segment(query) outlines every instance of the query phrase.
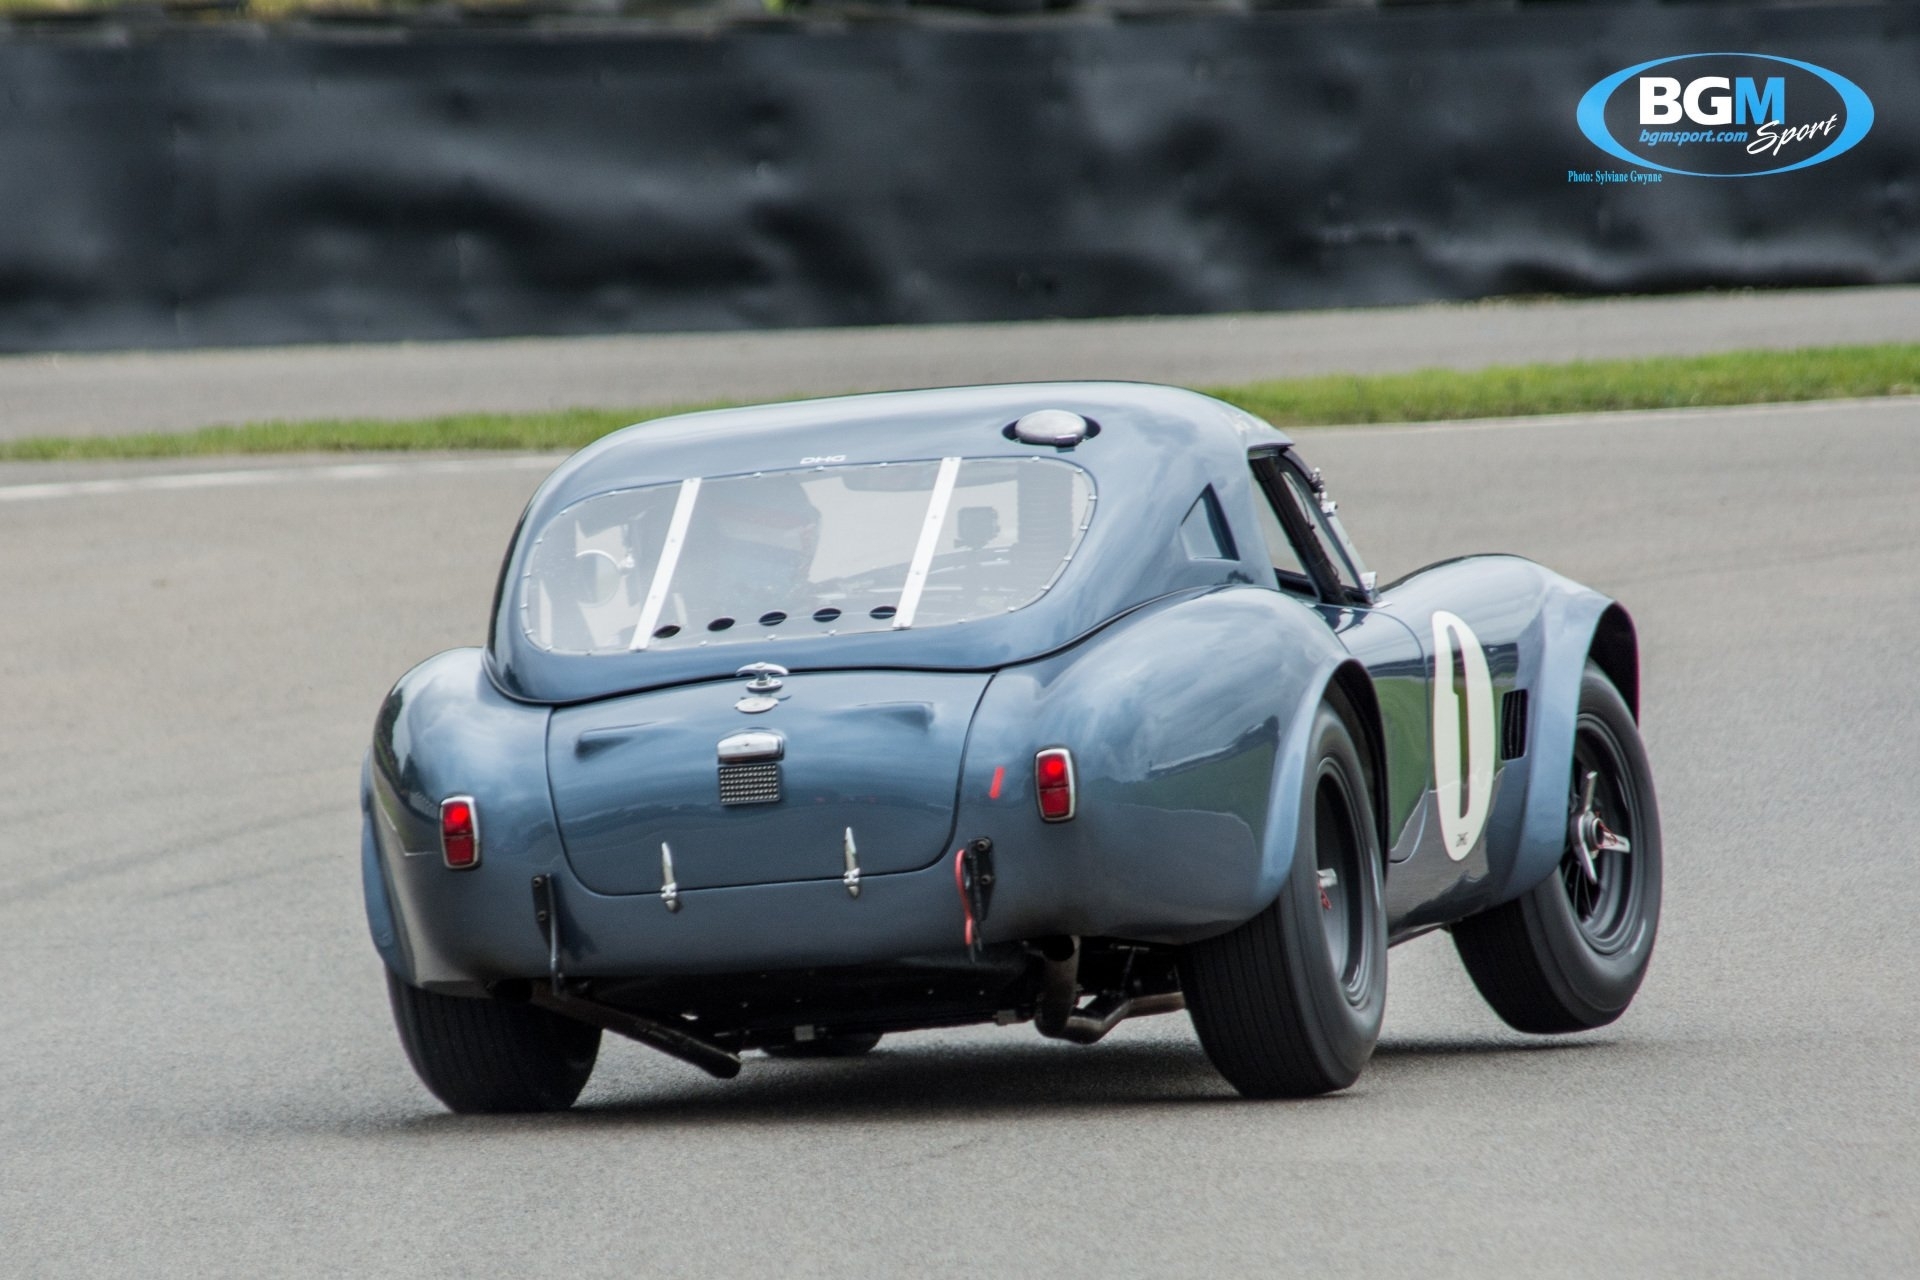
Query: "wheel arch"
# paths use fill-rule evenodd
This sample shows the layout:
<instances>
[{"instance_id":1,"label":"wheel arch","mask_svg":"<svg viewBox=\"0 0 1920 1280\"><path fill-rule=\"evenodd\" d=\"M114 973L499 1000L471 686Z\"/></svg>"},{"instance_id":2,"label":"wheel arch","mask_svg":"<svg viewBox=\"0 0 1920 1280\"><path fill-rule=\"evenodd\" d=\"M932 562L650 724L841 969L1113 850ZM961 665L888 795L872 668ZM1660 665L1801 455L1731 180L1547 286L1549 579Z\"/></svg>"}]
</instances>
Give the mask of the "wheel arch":
<instances>
[{"instance_id":1,"label":"wheel arch","mask_svg":"<svg viewBox=\"0 0 1920 1280\"><path fill-rule=\"evenodd\" d=\"M1567 840L1567 800L1581 680L1590 660L1616 685L1637 723L1639 716L1639 672L1637 631L1628 611L1616 601L1561 578L1548 593L1533 634L1522 646L1533 650L1530 682L1536 691L1528 736L1526 790L1514 853L1506 879L1495 901L1507 901L1528 891L1557 867Z\"/></svg>"},{"instance_id":2,"label":"wheel arch","mask_svg":"<svg viewBox=\"0 0 1920 1280\"><path fill-rule=\"evenodd\" d=\"M1383 869L1392 841L1388 811L1386 751L1382 715L1371 676L1358 660L1350 658L1339 665L1330 676L1323 697L1330 696L1358 739L1369 792L1369 806L1378 840Z\"/></svg>"},{"instance_id":3,"label":"wheel arch","mask_svg":"<svg viewBox=\"0 0 1920 1280\"><path fill-rule=\"evenodd\" d=\"M375 832L371 775L371 752L363 763L361 789L362 828L361 835L361 865L364 908L371 940L385 965L404 980L412 980L413 970L379 850L378 838Z\"/></svg>"},{"instance_id":4,"label":"wheel arch","mask_svg":"<svg viewBox=\"0 0 1920 1280\"><path fill-rule=\"evenodd\" d=\"M1370 793L1369 803L1374 829L1379 838L1383 875L1388 847L1384 765L1385 743L1378 700L1369 674L1359 661L1346 655L1328 659L1312 679L1298 683L1285 698L1279 750L1275 760L1268 806L1268 822L1261 839L1263 871L1255 899L1262 910L1277 897L1294 860L1307 765L1308 743L1317 710L1328 702L1355 736Z\"/></svg>"},{"instance_id":5,"label":"wheel arch","mask_svg":"<svg viewBox=\"0 0 1920 1280\"><path fill-rule=\"evenodd\" d=\"M1628 612L1616 602L1610 602L1597 619L1588 650L1588 657L1600 667L1620 693L1637 723L1640 715L1639 651L1636 629Z\"/></svg>"}]
</instances>

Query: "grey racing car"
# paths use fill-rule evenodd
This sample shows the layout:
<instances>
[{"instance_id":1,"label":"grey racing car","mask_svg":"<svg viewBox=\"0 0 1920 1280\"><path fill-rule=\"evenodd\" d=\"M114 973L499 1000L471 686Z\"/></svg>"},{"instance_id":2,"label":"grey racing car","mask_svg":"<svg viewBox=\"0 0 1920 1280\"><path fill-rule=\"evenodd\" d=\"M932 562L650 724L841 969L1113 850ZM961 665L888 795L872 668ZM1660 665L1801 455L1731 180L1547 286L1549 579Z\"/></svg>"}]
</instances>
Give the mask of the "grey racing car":
<instances>
[{"instance_id":1,"label":"grey racing car","mask_svg":"<svg viewBox=\"0 0 1920 1280\"><path fill-rule=\"evenodd\" d=\"M1043 1035L1091 1045L1124 1019L1186 1008L1210 1061L1246 1096L1318 1095L1353 1083L1380 1035L1390 944L1444 928L1492 1009L1524 1032L1579 1032L1617 1019L1638 990L1654 945L1661 898L1660 820L1638 722L1637 633L1620 604L1524 559L1490 554L1436 564L1383 587L1363 565L1322 479L1283 433L1230 405L1186 390L1124 383L1060 383L893 393L690 414L617 431L562 463L530 500L502 564L487 645L438 654L405 675L381 704L364 772L362 864L368 918L405 1050L428 1089L460 1113L566 1108L586 1086L604 1030L630 1037L725 1078L752 1049L789 1057L862 1054L892 1032L978 1023L1031 1024Z\"/></svg>"}]
</instances>

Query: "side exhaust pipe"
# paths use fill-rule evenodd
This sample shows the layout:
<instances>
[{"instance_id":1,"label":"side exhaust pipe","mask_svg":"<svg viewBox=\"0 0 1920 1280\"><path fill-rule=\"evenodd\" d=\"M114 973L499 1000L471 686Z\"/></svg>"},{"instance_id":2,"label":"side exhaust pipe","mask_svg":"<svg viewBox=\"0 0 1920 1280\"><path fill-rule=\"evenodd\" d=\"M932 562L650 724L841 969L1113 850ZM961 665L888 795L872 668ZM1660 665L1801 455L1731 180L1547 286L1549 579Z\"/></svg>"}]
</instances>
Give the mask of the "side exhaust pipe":
<instances>
[{"instance_id":1,"label":"side exhaust pipe","mask_svg":"<svg viewBox=\"0 0 1920 1280\"><path fill-rule=\"evenodd\" d=\"M741 1072L741 1060L736 1054L680 1026L641 1016L573 993L561 968L561 923L554 883L550 876L537 875L531 880L535 922L548 946L549 972L547 984L533 983L529 998L534 1004L560 1014L620 1034L697 1067L717 1078L732 1079Z\"/></svg>"},{"instance_id":2,"label":"side exhaust pipe","mask_svg":"<svg viewBox=\"0 0 1920 1280\"><path fill-rule=\"evenodd\" d=\"M1043 1035L1088 1046L1100 1040L1122 1021L1134 1017L1179 1011L1185 1008L1184 995L1178 992L1133 997L1120 996L1116 993L1105 993L1076 1009L1052 1030L1044 1026L1039 1027Z\"/></svg>"},{"instance_id":3,"label":"side exhaust pipe","mask_svg":"<svg viewBox=\"0 0 1920 1280\"><path fill-rule=\"evenodd\" d=\"M672 1025L535 983L530 994L531 1003L567 1017L586 1022L627 1037L694 1066L719 1079L732 1079L741 1072L741 1060L737 1055L703 1038Z\"/></svg>"},{"instance_id":4,"label":"side exhaust pipe","mask_svg":"<svg viewBox=\"0 0 1920 1280\"><path fill-rule=\"evenodd\" d=\"M1035 1027L1042 1036L1084 1045L1096 1043L1127 1018L1180 1011L1185 1008L1184 995L1178 991L1132 996L1112 991L1099 993L1083 1005L1078 1004L1079 939L1073 939L1064 958L1046 953L1041 995L1035 1010Z\"/></svg>"}]
</instances>

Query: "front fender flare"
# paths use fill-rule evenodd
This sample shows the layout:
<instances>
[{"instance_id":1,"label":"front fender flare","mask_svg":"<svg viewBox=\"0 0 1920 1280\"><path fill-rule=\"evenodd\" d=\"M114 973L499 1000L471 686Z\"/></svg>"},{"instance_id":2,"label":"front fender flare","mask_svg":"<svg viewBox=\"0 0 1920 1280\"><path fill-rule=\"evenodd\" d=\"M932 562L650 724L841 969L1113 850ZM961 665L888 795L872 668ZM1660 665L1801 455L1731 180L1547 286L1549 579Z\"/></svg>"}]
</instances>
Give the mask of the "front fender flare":
<instances>
[{"instance_id":1,"label":"front fender flare","mask_svg":"<svg viewBox=\"0 0 1920 1280\"><path fill-rule=\"evenodd\" d=\"M1625 609L1607 596L1562 579L1565 587L1549 596L1540 614L1540 667L1535 680L1526 796L1515 853L1498 901L1508 901L1531 890L1555 870L1567 847L1568 793L1581 682L1586 665L1598 644L1606 648L1607 672L1628 699L1633 707L1638 695L1638 649L1632 621Z\"/></svg>"}]
</instances>

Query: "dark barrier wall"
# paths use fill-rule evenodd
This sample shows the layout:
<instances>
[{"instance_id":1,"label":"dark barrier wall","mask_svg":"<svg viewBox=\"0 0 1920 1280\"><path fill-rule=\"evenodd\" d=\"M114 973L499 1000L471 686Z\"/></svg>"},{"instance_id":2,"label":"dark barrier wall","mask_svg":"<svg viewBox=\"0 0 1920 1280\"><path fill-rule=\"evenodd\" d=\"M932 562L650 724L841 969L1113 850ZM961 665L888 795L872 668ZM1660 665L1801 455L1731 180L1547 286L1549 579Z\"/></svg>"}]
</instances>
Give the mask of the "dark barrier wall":
<instances>
[{"instance_id":1,"label":"dark barrier wall","mask_svg":"<svg viewBox=\"0 0 1920 1280\"><path fill-rule=\"evenodd\" d=\"M679 33L631 25L551 31L134 26L0 38L0 349L25 350L909 322L1313 307L1511 294L1920 280L1920 12L1889 5L1814 9L1657 8L1278 13L1137 20L951 18L882 24L783 23ZM1575 103L1607 73L1661 55L1731 49L1787 55L1837 70L1867 91L1878 110L1872 134L1845 157L1794 174L1597 188L1568 182L1568 171L1615 166L1578 132Z\"/></svg>"}]
</instances>

